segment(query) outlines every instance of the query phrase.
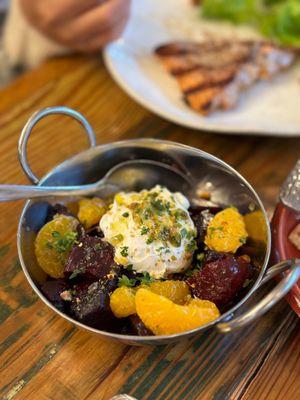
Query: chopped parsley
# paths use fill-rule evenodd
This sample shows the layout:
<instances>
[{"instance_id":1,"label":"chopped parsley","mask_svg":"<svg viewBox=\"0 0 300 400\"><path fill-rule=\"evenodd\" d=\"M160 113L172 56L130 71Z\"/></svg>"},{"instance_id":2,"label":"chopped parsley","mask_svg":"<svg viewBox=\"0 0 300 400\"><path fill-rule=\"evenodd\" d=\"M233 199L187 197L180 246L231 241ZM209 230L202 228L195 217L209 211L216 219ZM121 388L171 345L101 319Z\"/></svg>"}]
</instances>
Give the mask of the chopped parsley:
<instances>
[{"instance_id":1,"label":"chopped parsley","mask_svg":"<svg viewBox=\"0 0 300 400\"><path fill-rule=\"evenodd\" d=\"M52 237L57 238L58 238L62 235L58 232L56 231L54 231L51 233Z\"/></svg>"},{"instance_id":2,"label":"chopped parsley","mask_svg":"<svg viewBox=\"0 0 300 400\"><path fill-rule=\"evenodd\" d=\"M213 234L217 231L221 231L219 232L223 231L224 227L223 229L223 226L218 226L220 227L209 227L208 229L210 238L212 238Z\"/></svg>"},{"instance_id":3,"label":"chopped parsley","mask_svg":"<svg viewBox=\"0 0 300 400\"><path fill-rule=\"evenodd\" d=\"M194 275L201 270L202 266L197 263L194 267L186 271L185 274L186 277L190 277Z\"/></svg>"},{"instance_id":4,"label":"chopped parsley","mask_svg":"<svg viewBox=\"0 0 300 400\"><path fill-rule=\"evenodd\" d=\"M134 287L136 283L136 279L131 279L126 276L127 275L122 275L122 276L118 278L118 286L121 287L121 286Z\"/></svg>"},{"instance_id":5,"label":"chopped parsley","mask_svg":"<svg viewBox=\"0 0 300 400\"><path fill-rule=\"evenodd\" d=\"M168 227L164 226L160 231L158 235L159 239L163 241L163 242L167 242L170 238L170 229Z\"/></svg>"},{"instance_id":6,"label":"chopped parsley","mask_svg":"<svg viewBox=\"0 0 300 400\"><path fill-rule=\"evenodd\" d=\"M197 234L195 231L191 230L187 232L186 237L188 240L194 238Z\"/></svg>"},{"instance_id":7,"label":"chopped parsley","mask_svg":"<svg viewBox=\"0 0 300 400\"><path fill-rule=\"evenodd\" d=\"M175 247L180 247L181 243L181 236L180 234L176 234L176 235L170 237L170 243Z\"/></svg>"},{"instance_id":8,"label":"chopped parsley","mask_svg":"<svg viewBox=\"0 0 300 400\"><path fill-rule=\"evenodd\" d=\"M124 268L129 271L132 271L133 269L133 265L131 264L127 264L129 265L125 265Z\"/></svg>"},{"instance_id":9,"label":"chopped parsley","mask_svg":"<svg viewBox=\"0 0 300 400\"><path fill-rule=\"evenodd\" d=\"M156 249L157 252L161 252L166 249L165 248L164 246L163 246L160 247Z\"/></svg>"},{"instance_id":10,"label":"chopped parsley","mask_svg":"<svg viewBox=\"0 0 300 400\"><path fill-rule=\"evenodd\" d=\"M181 229L180 234L181 232L181 236L182 238L186 237L188 232L186 228L182 228L184 229Z\"/></svg>"},{"instance_id":11,"label":"chopped parsley","mask_svg":"<svg viewBox=\"0 0 300 400\"><path fill-rule=\"evenodd\" d=\"M154 240L153 236L149 236L146 242L147 245L148 243L148 245L152 243Z\"/></svg>"},{"instance_id":12,"label":"chopped parsley","mask_svg":"<svg viewBox=\"0 0 300 400\"><path fill-rule=\"evenodd\" d=\"M150 207L147 207L144 212L143 214L143 218L146 220L148 220L153 215L152 210Z\"/></svg>"},{"instance_id":13,"label":"chopped parsley","mask_svg":"<svg viewBox=\"0 0 300 400\"><path fill-rule=\"evenodd\" d=\"M143 272L143 276L140 278L139 279L141 284L148 285L153 282L155 281L155 279L151 277L149 273L147 272Z\"/></svg>"},{"instance_id":14,"label":"chopped parsley","mask_svg":"<svg viewBox=\"0 0 300 400\"><path fill-rule=\"evenodd\" d=\"M77 232L68 232L65 236L61 235L58 231L53 231L51 234L54 239L53 242L48 242L46 243L46 247L55 251L60 254L69 252L72 247L76 242L76 241L78 234Z\"/></svg>"},{"instance_id":15,"label":"chopped parsley","mask_svg":"<svg viewBox=\"0 0 300 400\"><path fill-rule=\"evenodd\" d=\"M121 252L120 253L123 257L127 257L128 255L128 246L123 246Z\"/></svg>"},{"instance_id":16,"label":"chopped parsley","mask_svg":"<svg viewBox=\"0 0 300 400\"><path fill-rule=\"evenodd\" d=\"M129 212L124 212L122 215L123 217L128 218L129 216Z\"/></svg>"},{"instance_id":17,"label":"chopped parsley","mask_svg":"<svg viewBox=\"0 0 300 400\"><path fill-rule=\"evenodd\" d=\"M100 243L96 243L94 246L94 250L96 250L97 251L102 249L102 247Z\"/></svg>"},{"instance_id":18,"label":"chopped parsley","mask_svg":"<svg viewBox=\"0 0 300 400\"><path fill-rule=\"evenodd\" d=\"M156 211L160 213L164 211L165 211L165 206L162 201L163 200L158 199L154 199L156 200L151 201L151 205Z\"/></svg>"},{"instance_id":19,"label":"chopped parsley","mask_svg":"<svg viewBox=\"0 0 300 400\"><path fill-rule=\"evenodd\" d=\"M246 237L242 237L239 239L240 243L245 244L247 242L247 238Z\"/></svg>"},{"instance_id":20,"label":"chopped parsley","mask_svg":"<svg viewBox=\"0 0 300 400\"><path fill-rule=\"evenodd\" d=\"M149 228L148 228L144 226L143 226L141 230L141 235L145 235L146 234L149 232Z\"/></svg>"},{"instance_id":21,"label":"chopped parsley","mask_svg":"<svg viewBox=\"0 0 300 400\"><path fill-rule=\"evenodd\" d=\"M186 245L186 250L188 253L192 253L197 249L197 245L195 240L192 240L191 242Z\"/></svg>"},{"instance_id":22,"label":"chopped parsley","mask_svg":"<svg viewBox=\"0 0 300 400\"><path fill-rule=\"evenodd\" d=\"M187 212L183 210L179 209L176 209L174 212L174 216L176 221L181 220L179 219L183 219L186 220L187 218Z\"/></svg>"},{"instance_id":23,"label":"chopped parsley","mask_svg":"<svg viewBox=\"0 0 300 400\"><path fill-rule=\"evenodd\" d=\"M78 268L74 269L72 273L69 277L69 279L73 279L79 275L80 274L85 272L85 268Z\"/></svg>"},{"instance_id":24,"label":"chopped parsley","mask_svg":"<svg viewBox=\"0 0 300 400\"><path fill-rule=\"evenodd\" d=\"M196 258L198 259L196 260L202 262L203 261L205 257L205 253L200 253L198 254L197 254Z\"/></svg>"},{"instance_id":25,"label":"chopped parsley","mask_svg":"<svg viewBox=\"0 0 300 400\"><path fill-rule=\"evenodd\" d=\"M203 253L198 253L196 257L197 261L195 265L190 269L185 272L185 276L187 277L191 277L192 276L196 273L200 271L202 269L204 260L205 258L205 254Z\"/></svg>"}]
</instances>

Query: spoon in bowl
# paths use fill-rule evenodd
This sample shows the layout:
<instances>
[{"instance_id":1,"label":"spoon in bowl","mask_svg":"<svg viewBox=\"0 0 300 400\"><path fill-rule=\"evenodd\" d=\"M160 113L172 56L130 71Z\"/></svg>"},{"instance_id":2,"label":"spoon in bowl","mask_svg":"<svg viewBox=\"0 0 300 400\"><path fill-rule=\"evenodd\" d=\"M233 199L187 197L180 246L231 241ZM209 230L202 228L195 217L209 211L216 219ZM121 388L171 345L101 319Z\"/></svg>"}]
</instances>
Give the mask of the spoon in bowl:
<instances>
[{"instance_id":1,"label":"spoon in bowl","mask_svg":"<svg viewBox=\"0 0 300 400\"><path fill-rule=\"evenodd\" d=\"M143 189L149 189L157 185L166 186L169 190L174 192L179 191L188 195L192 193L193 183L192 179L183 173L171 166L157 161L149 160L130 160L118 164L109 170L103 178L95 183L76 186L40 186L18 185L0 185L0 201L10 201L22 199L44 198L51 197L62 197L85 196L96 195L100 197L106 197L114 194L121 190L134 191L139 191Z\"/></svg>"}]
</instances>

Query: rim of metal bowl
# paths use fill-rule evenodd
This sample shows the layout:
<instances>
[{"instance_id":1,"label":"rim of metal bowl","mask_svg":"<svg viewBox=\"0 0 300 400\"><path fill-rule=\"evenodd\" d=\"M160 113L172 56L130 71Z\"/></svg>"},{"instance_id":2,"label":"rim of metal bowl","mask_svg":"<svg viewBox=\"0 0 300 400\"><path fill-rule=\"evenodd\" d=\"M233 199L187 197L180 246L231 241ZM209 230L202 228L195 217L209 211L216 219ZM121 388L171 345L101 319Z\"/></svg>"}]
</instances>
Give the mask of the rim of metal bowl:
<instances>
[{"instance_id":1,"label":"rim of metal bowl","mask_svg":"<svg viewBox=\"0 0 300 400\"><path fill-rule=\"evenodd\" d=\"M265 258L260 273L250 291L235 305L229 310L214 321L192 330L182 332L177 334L167 335L143 336L118 334L100 330L84 324L74 319L70 316L59 310L44 296L29 274L22 254L21 245L21 233L24 217L27 210L31 203L31 200L26 201L19 220L17 238L17 244L18 254L23 271L28 281L35 292L43 302L55 312L63 318L75 325L90 332L106 337L122 341L133 341L142 342L146 340L155 344L155 341L178 339L198 333L207 329L215 325L219 322L227 318L243 304L246 302L258 286L265 272L269 260L271 248L271 235L269 221L264 207L262 202L254 189L244 177L232 167L220 159L202 150L176 142L165 140L146 138L140 138L136 139L130 139L97 146L86 150L71 157L55 167L44 176L40 181L38 185L40 186L54 173L62 167L79 159L82 158L83 154L87 155L91 154L100 148L103 152L114 148L127 146L132 144L139 146L156 143L162 145L170 145L188 150L190 152L212 160L220 164L233 173L244 183L254 196L263 213L267 228L267 244Z\"/></svg>"}]
</instances>

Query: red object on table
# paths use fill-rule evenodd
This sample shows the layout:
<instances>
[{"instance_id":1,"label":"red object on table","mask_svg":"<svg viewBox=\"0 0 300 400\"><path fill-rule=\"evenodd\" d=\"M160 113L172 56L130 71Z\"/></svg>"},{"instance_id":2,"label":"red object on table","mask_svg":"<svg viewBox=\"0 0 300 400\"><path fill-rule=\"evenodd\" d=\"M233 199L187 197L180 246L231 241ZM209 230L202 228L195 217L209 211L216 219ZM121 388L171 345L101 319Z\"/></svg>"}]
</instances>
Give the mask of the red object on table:
<instances>
[{"instance_id":1,"label":"red object on table","mask_svg":"<svg viewBox=\"0 0 300 400\"><path fill-rule=\"evenodd\" d=\"M300 213L286 206L280 201L277 206L271 223L272 239L272 249L271 258L274 263L284 260L294 258L300 258L300 252L290 240L289 237L290 234L300 222ZM286 298L299 317L300 315L300 279L288 294Z\"/></svg>"}]
</instances>

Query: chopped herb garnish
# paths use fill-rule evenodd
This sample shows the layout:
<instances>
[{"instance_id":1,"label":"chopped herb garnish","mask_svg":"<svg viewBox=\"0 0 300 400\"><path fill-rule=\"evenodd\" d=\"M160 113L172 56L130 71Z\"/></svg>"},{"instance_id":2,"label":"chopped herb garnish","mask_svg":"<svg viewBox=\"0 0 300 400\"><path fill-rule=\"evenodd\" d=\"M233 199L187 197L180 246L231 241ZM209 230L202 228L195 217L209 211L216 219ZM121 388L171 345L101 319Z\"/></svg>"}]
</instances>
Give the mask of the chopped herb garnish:
<instances>
[{"instance_id":1,"label":"chopped herb garnish","mask_svg":"<svg viewBox=\"0 0 300 400\"><path fill-rule=\"evenodd\" d=\"M51 233L54 238L59 238L61 236L59 232L55 231L54 231Z\"/></svg>"},{"instance_id":2,"label":"chopped herb garnish","mask_svg":"<svg viewBox=\"0 0 300 400\"><path fill-rule=\"evenodd\" d=\"M171 210L170 209L171 205L170 202L167 202L165 206L166 208L167 213L170 215L171 214Z\"/></svg>"},{"instance_id":3,"label":"chopped herb garnish","mask_svg":"<svg viewBox=\"0 0 300 400\"><path fill-rule=\"evenodd\" d=\"M167 227L163 227L159 233L158 235L159 239L163 241L164 242L168 241L170 238L170 229Z\"/></svg>"},{"instance_id":4,"label":"chopped herb garnish","mask_svg":"<svg viewBox=\"0 0 300 400\"><path fill-rule=\"evenodd\" d=\"M120 253L123 257L127 257L128 255L128 246L124 246L123 248L122 246L122 249Z\"/></svg>"},{"instance_id":5,"label":"chopped herb garnish","mask_svg":"<svg viewBox=\"0 0 300 400\"><path fill-rule=\"evenodd\" d=\"M121 215L126 218L129 217L129 212L125 212Z\"/></svg>"},{"instance_id":6,"label":"chopped herb garnish","mask_svg":"<svg viewBox=\"0 0 300 400\"><path fill-rule=\"evenodd\" d=\"M194 275L194 274L198 272L202 269L204 260L205 258L205 253L198 253L196 257L197 261L195 265L184 273L186 277L190 277Z\"/></svg>"},{"instance_id":7,"label":"chopped herb garnish","mask_svg":"<svg viewBox=\"0 0 300 400\"><path fill-rule=\"evenodd\" d=\"M190 277L192 276L201 270L202 266L202 264L197 263L194 267L186 271L185 274L186 277Z\"/></svg>"},{"instance_id":8,"label":"chopped herb garnish","mask_svg":"<svg viewBox=\"0 0 300 400\"><path fill-rule=\"evenodd\" d=\"M239 239L240 243L245 244L247 240L247 238L246 237L242 237Z\"/></svg>"},{"instance_id":9,"label":"chopped herb garnish","mask_svg":"<svg viewBox=\"0 0 300 400\"><path fill-rule=\"evenodd\" d=\"M149 285L151 283L155 281L155 279L150 276L148 272L143 272L143 276L140 278L139 279L141 284Z\"/></svg>"},{"instance_id":10,"label":"chopped herb garnish","mask_svg":"<svg viewBox=\"0 0 300 400\"><path fill-rule=\"evenodd\" d=\"M192 253L197 249L197 245L195 240L192 240L191 242L186 245L186 250L188 253Z\"/></svg>"},{"instance_id":11,"label":"chopped herb garnish","mask_svg":"<svg viewBox=\"0 0 300 400\"><path fill-rule=\"evenodd\" d=\"M151 244L154 240L155 239L151 236L149 236L146 242L146 244Z\"/></svg>"},{"instance_id":12,"label":"chopped herb garnish","mask_svg":"<svg viewBox=\"0 0 300 400\"><path fill-rule=\"evenodd\" d=\"M214 233L214 232L219 231L223 231L224 227L223 229L223 226L218 226L220 227L209 227L208 229L210 238L212 238L212 237Z\"/></svg>"},{"instance_id":13,"label":"chopped herb garnish","mask_svg":"<svg viewBox=\"0 0 300 400\"><path fill-rule=\"evenodd\" d=\"M200 253L196 255L198 256L196 257L198 261L202 261L201 262L204 260L205 256L205 254L204 253Z\"/></svg>"},{"instance_id":14,"label":"chopped herb garnish","mask_svg":"<svg viewBox=\"0 0 300 400\"><path fill-rule=\"evenodd\" d=\"M170 243L175 247L180 247L181 243L181 238L180 234L176 234L178 235L171 236L170 239Z\"/></svg>"},{"instance_id":15,"label":"chopped herb garnish","mask_svg":"<svg viewBox=\"0 0 300 400\"><path fill-rule=\"evenodd\" d=\"M64 253L69 252L71 248L76 242L77 236L77 232L68 232L66 235L62 236L59 232L55 231L52 232L52 237L56 239L55 241L46 243L47 248L54 250L58 253L60 254Z\"/></svg>"},{"instance_id":16,"label":"chopped herb garnish","mask_svg":"<svg viewBox=\"0 0 300 400\"><path fill-rule=\"evenodd\" d=\"M163 200L157 199L156 199L152 201L151 204L154 209L157 213L159 215L161 215L164 210L165 212L165 207L162 201Z\"/></svg>"},{"instance_id":17,"label":"chopped herb garnish","mask_svg":"<svg viewBox=\"0 0 300 400\"><path fill-rule=\"evenodd\" d=\"M69 279L72 279L76 277L80 274L84 272L85 270L85 268L77 268L75 269L74 269L72 273L69 277Z\"/></svg>"},{"instance_id":18,"label":"chopped herb garnish","mask_svg":"<svg viewBox=\"0 0 300 400\"><path fill-rule=\"evenodd\" d=\"M148 228L144 226L143 226L141 230L141 235L145 235L146 234L149 232L149 228Z\"/></svg>"},{"instance_id":19,"label":"chopped herb garnish","mask_svg":"<svg viewBox=\"0 0 300 400\"><path fill-rule=\"evenodd\" d=\"M121 286L134 287L136 283L136 279L131 279L126 276L127 275L122 275L122 276L118 278L118 286L121 287Z\"/></svg>"},{"instance_id":20,"label":"chopped herb garnish","mask_svg":"<svg viewBox=\"0 0 300 400\"><path fill-rule=\"evenodd\" d=\"M196 232L195 232L192 230L191 230L187 232L186 237L188 240L189 240L195 237L196 236Z\"/></svg>"},{"instance_id":21,"label":"chopped herb garnish","mask_svg":"<svg viewBox=\"0 0 300 400\"><path fill-rule=\"evenodd\" d=\"M180 234L181 232L181 236L182 238L186 237L188 232L186 228L182 228L184 229L181 229Z\"/></svg>"},{"instance_id":22,"label":"chopped herb garnish","mask_svg":"<svg viewBox=\"0 0 300 400\"><path fill-rule=\"evenodd\" d=\"M100 243L96 243L94 246L94 249L97 250L101 250L102 248L101 244Z\"/></svg>"},{"instance_id":23,"label":"chopped herb garnish","mask_svg":"<svg viewBox=\"0 0 300 400\"><path fill-rule=\"evenodd\" d=\"M174 212L174 216L176 220L183 219L187 219L187 212L184 212L186 211L180 209L176 209Z\"/></svg>"},{"instance_id":24,"label":"chopped herb garnish","mask_svg":"<svg viewBox=\"0 0 300 400\"><path fill-rule=\"evenodd\" d=\"M162 246L158 248L157 247L156 251L159 252L163 251L165 248L166 247Z\"/></svg>"}]
</instances>

